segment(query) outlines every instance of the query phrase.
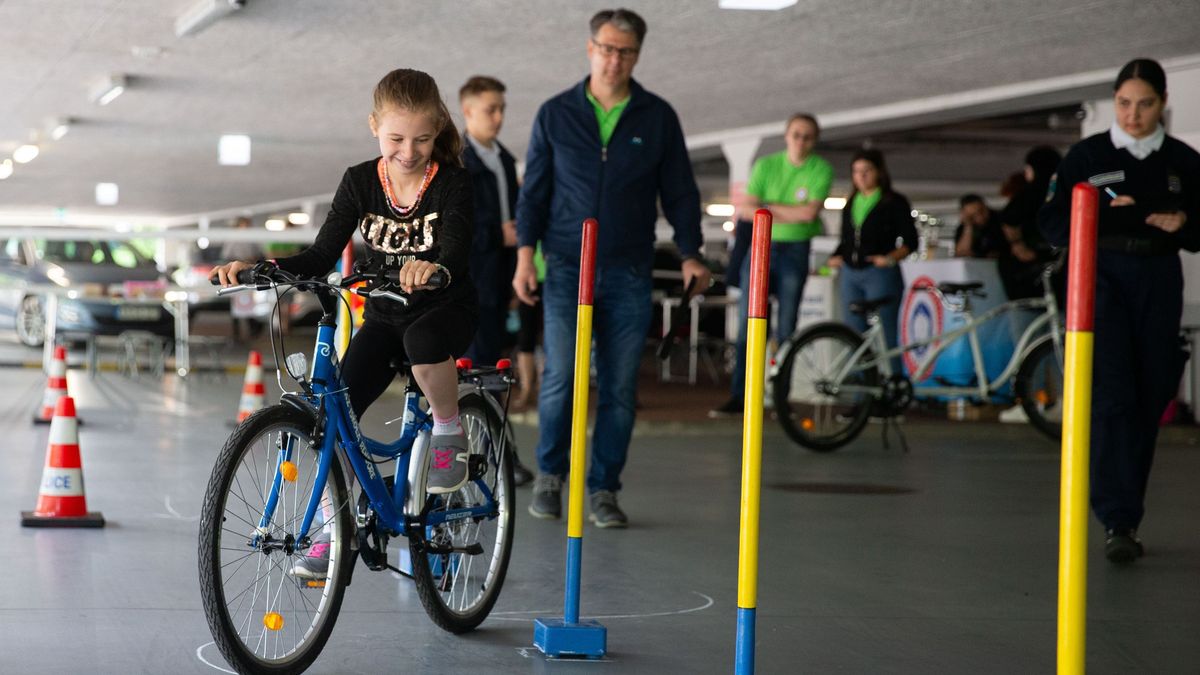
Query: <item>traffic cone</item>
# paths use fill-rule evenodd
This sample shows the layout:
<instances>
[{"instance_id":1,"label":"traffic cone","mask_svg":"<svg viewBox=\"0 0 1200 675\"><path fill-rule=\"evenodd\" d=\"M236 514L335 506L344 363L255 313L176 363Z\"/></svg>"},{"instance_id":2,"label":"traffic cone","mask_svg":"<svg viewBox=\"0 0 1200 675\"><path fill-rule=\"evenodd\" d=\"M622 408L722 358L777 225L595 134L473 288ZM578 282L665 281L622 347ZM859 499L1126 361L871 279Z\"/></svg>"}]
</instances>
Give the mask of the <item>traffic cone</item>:
<instances>
[{"instance_id":1,"label":"traffic cone","mask_svg":"<svg viewBox=\"0 0 1200 675\"><path fill-rule=\"evenodd\" d=\"M34 424L49 424L54 414L57 401L62 397L68 396L66 376L66 350L62 345L55 348L41 405L35 412L33 418Z\"/></svg>"},{"instance_id":2,"label":"traffic cone","mask_svg":"<svg viewBox=\"0 0 1200 675\"><path fill-rule=\"evenodd\" d=\"M104 526L104 517L98 512L88 512L86 502L74 402L70 396L63 396L57 401L50 427L46 461L36 508L33 512L22 511L22 526L33 527L83 527L98 528Z\"/></svg>"},{"instance_id":3,"label":"traffic cone","mask_svg":"<svg viewBox=\"0 0 1200 675\"><path fill-rule=\"evenodd\" d=\"M254 412L263 407L265 402L261 353L252 350L249 355L244 384L239 406L237 421L239 424Z\"/></svg>"}]
</instances>

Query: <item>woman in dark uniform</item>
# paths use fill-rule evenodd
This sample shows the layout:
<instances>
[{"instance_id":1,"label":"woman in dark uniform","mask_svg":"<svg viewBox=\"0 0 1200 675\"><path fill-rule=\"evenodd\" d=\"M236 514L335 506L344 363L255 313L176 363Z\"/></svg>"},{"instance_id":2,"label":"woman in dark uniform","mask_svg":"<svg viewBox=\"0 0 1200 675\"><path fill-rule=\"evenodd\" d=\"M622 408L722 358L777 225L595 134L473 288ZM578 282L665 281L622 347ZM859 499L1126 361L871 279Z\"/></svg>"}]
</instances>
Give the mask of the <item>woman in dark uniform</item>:
<instances>
[{"instance_id":1,"label":"woman in dark uniform","mask_svg":"<svg viewBox=\"0 0 1200 675\"><path fill-rule=\"evenodd\" d=\"M1095 304L1091 468L1091 507L1106 530L1106 558L1115 563L1130 563L1144 553L1136 532L1144 513L1144 498L1161 415L1177 389L1186 357L1179 343L1183 282L1179 250L1200 251L1200 153L1166 133L1161 123L1167 96L1165 72L1156 61L1136 58L1121 70L1115 83L1115 122L1109 131L1089 137L1073 147L1060 165L1038 223L1052 245L1068 245L1071 191L1074 185L1085 180L1100 190Z\"/></svg>"}]
</instances>

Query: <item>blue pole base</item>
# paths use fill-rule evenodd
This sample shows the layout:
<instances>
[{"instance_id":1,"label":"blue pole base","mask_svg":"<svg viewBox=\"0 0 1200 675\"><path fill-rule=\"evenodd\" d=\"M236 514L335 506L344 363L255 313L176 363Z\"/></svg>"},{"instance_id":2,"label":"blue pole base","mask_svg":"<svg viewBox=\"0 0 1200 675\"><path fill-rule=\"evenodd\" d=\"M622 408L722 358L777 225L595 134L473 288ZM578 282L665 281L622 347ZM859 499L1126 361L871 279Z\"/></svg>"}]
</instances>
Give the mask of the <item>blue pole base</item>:
<instances>
[{"instance_id":1,"label":"blue pole base","mask_svg":"<svg viewBox=\"0 0 1200 675\"><path fill-rule=\"evenodd\" d=\"M735 649L735 675L753 675L755 668L755 634L756 608L743 608L739 607L737 613L737 631Z\"/></svg>"},{"instance_id":2,"label":"blue pole base","mask_svg":"<svg viewBox=\"0 0 1200 675\"><path fill-rule=\"evenodd\" d=\"M577 623L567 623L563 619L535 618L534 644L541 652L551 657L581 657L595 659L603 657L606 652L606 627L593 620L582 620Z\"/></svg>"}]
</instances>

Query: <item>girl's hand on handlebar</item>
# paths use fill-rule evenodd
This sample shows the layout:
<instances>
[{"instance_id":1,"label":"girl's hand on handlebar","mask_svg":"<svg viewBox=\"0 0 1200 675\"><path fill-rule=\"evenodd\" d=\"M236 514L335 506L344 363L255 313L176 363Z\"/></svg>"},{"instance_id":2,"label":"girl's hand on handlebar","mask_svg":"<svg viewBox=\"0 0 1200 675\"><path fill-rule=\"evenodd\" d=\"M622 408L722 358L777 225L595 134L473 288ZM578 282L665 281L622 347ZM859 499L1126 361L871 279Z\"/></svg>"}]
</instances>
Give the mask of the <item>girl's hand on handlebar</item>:
<instances>
[{"instance_id":1,"label":"girl's hand on handlebar","mask_svg":"<svg viewBox=\"0 0 1200 675\"><path fill-rule=\"evenodd\" d=\"M237 276L239 272L253 268L256 263L248 261L234 261L215 267L210 274L210 278L223 287L228 287L238 285Z\"/></svg>"},{"instance_id":2,"label":"girl's hand on handlebar","mask_svg":"<svg viewBox=\"0 0 1200 675\"><path fill-rule=\"evenodd\" d=\"M399 284L404 293L411 293L415 290L419 290L427 283L434 272L438 271L440 266L434 262L418 260L413 260L404 264L399 271Z\"/></svg>"}]
</instances>

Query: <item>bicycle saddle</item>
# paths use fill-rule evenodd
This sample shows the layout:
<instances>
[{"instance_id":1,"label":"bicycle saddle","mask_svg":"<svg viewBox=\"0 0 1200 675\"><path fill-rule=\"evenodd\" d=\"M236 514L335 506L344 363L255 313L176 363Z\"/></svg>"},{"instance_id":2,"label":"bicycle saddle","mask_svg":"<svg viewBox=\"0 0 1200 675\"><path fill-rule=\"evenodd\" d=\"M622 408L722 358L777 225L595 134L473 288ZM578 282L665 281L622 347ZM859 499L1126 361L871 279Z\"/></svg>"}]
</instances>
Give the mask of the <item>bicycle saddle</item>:
<instances>
[{"instance_id":1,"label":"bicycle saddle","mask_svg":"<svg viewBox=\"0 0 1200 675\"><path fill-rule=\"evenodd\" d=\"M848 307L849 311L855 314L866 315L894 300L891 296L884 296L884 297L868 300L854 302L850 303Z\"/></svg>"},{"instance_id":2,"label":"bicycle saddle","mask_svg":"<svg viewBox=\"0 0 1200 675\"><path fill-rule=\"evenodd\" d=\"M938 289L945 295L960 294L964 294L981 289L985 285L981 282L968 282L962 283L945 282L938 284Z\"/></svg>"}]
</instances>

